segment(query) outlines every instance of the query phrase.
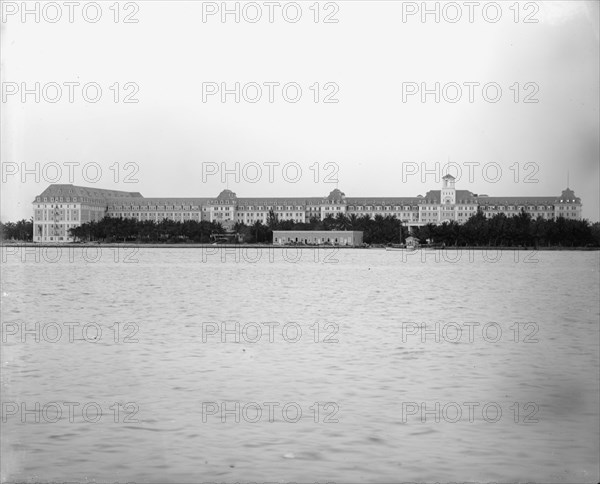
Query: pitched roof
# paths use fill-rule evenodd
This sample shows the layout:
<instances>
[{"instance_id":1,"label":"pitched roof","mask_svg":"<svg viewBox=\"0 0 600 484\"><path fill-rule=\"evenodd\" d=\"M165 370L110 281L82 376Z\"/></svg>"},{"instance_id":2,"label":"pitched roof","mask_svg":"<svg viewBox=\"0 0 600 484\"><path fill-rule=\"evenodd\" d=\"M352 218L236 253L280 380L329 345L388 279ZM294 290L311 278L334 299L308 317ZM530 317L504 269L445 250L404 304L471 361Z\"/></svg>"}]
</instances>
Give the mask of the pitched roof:
<instances>
[{"instance_id":1,"label":"pitched roof","mask_svg":"<svg viewBox=\"0 0 600 484\"><path fill-rule=\"evenodd\" d=\"M257 197L255 198L238 198L237 200L239 205L251 205L249 204L258 205L268 205L287 204L285 203L294 204L309 204L309 202L318 202L320 203L327 199L320 197Z\"/></svg>"},{"instance_id":2,"label":"pitched roof","mask_svg":"<svg viewBox=\"0 0 600 484\"><path fill-rule=\"evenodd\" d=\"M557 198L557 201L561 200L559 201L565 200L565 202L573 202L580 203L581 199L578 197L576 197L574 191L567 187L566 189L562 191L561 196Z\"/></svg>"},{"instance_id":3,"label":"pitched roof","mask_svg":"<svg viewBox=\"0 0 600 484\"><path fill-rule=\"evenodd\" d=\"M467 190L455 190L455 196L457 203L475 203L476 199L474 194ZM441 190L430 190L425 194L424 200L436 203L440 203L441 199Z\"/></svg>"},{"instance_id":4,"label":"pitched roof","mask_svg":"<svg viewBox=\"0 0 600 484\"><path fill-rule=\"evenodd\" d=\"M497 196L493 197L486 196L482 197L477 197L477 200L480 205L524 205L530 203L536 203L553 204L556 200L556 196L525 196L507 197Z\"/></svg>"},{"instance_id":5,"label":"pitched roof","mask_svg":"<svg viewBox=\"0 0 600 484\"><path fill-rule=\"evenodd\" d=\"M228 189L224 189L226 190L222 190L220 194L216 198L220 200L225 199L236 199L237 197L236 193Z\"/></svg>"},{"instance_id":6,"label":"pitched roof","mask_svg":"<svg viewBox=\"0 0 600 484\"><path fill-rule=\"evenodd\" d=\"M131 192L79 186L68 184L52 184L41 193L39 197L77 197L104 200L109 206L120 205L136 206L163 205L204 205L222 201L233 201L240 205L319 205L334 201L339 202L343 199L347 205L414 205L426 203L441 203L441 190L429 190L425 196L409 197L347 197L338 189L333 190L327 197L261 197L237 198L236 194L229 190L223 190L217 198L211 197L190 198L180 197L159 197L145 198L138 192ZM456 190L456 200L457 204L466 203L477 203L483 205L516 205L539 204L574 203L580 204L581 200L570 188L566 188L559 196L497 196L477 195L467 190Z\"/></svg>"},{"instance_id":7,"label":"pitched roof","mask_svg":"<svg viewBox=\"0 0 600 484\"><path fill-rule=\"evenodd\" d=\"M581 203L581 199L575 196L574 191L568 188L563 190L560 196L549 195L545 196L493 196L481 195L477 196L477 203L485 205L524 205L532 203L541 204L546 204L565 203Z\"/></svg>"},{"instance_id":8,"label":"pitched roof","mask_svg":"<svg viewBox=\"0 0 600 484\"><path fill-rule=\"evenodd\" d=\"M362 198L354 197L346 198L346 202L350 205L394 205L413 204L417 204L421 199L417 197L360 197Z\"/></svg>"},{"instance_id":9,"label":"pitched roof","mask_svg":"<svg viewBox=\"0 0 600 484\"><path fill-rule=\"evenodd\" d=\"M108 205L111 206L156 206L174 205L181 206L197 206L206 204L211 199L205 198L175 198L154 197L150 198L144 198L138 199L134 198L130 199L108 199Z\"/></svg>"},{"instance_id":10,"label":"pitched roof","mask_svg":"<svg viewBox=\"0 0 600 484\"><path fill-rule=\"evenodd\" d=\"M96 199L106 199L143 198L139 192L129 192L123 191L102 189L93 187L87 187L77 186L70 184L52 184L38 196L43 197L80 197Z\"/></svg>"}]
</instances>

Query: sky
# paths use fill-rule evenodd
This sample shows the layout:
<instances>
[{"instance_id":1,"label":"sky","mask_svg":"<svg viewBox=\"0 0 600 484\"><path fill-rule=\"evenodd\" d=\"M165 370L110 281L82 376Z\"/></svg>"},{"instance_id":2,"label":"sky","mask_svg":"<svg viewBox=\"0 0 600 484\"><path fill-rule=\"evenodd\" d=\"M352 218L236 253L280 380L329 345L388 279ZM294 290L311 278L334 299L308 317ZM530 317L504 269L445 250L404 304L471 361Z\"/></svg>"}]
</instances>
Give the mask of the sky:
<instances>
[{"instance_id":1,"label":"sky","mask_svg":"<svg viewBox=\"0 0 600 484\"><path fill-rule=\"evenodd\" d=\"M492 196L558 196L569 185L583 201L583 216L592 221L600 220L600 154L598 1L482 2L471 12L466 2L339 1L335 2L247 2L153 1L80 3L70 19L66 2L25 2L32 13L22 16L22 2L2 2L2 81L1 131L2 185L0 218L3 222L32 217L32 199L53 182L139 192L148 197L215 197L227 187L242 197L320 197L339 187L348 197L415 196L440 187L445 172L458 176L457 188ZM221 15L223 6L238 14Z\"/></svg>"}]
</instances>

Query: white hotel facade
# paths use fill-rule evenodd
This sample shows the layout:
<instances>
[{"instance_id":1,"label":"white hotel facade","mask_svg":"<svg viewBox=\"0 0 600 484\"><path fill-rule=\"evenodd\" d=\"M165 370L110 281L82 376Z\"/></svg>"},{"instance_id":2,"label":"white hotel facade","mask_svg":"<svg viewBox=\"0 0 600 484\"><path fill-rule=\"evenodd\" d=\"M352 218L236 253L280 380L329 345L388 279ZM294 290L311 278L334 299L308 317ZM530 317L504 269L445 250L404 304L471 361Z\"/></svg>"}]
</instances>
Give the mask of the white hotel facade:
<instances>
[{"instance_id":1,"label":"white hotel facade","mask_svg":"<svg viewBox=\"0 0 600 484\"><path fill-rule=\"evenodd\" d=\"M189 220L218 222L227 227L239 222L250 225L258 221L266 225L271 211L281 220L292 220L300 223L309 222L312 217L322 220L331 215L335 217L340 213L349 216L392 216L402 221L405 226L411 227L455 221L463 224L480 208L488 219L499 212L512 217L523 210L535 218L554 219L559 217L581 220L582 201L567 187L560 196L537 196L495 197L474 194L465 190L456 190L454 177L447 175L443 178L441 189L428 191L425 196L407 197L347 197L338 189L333 190L327 197L239 198L231 190L224 190L215 198L146 198L137 192L128 192L60 184L51 185L33 201L34 229L33 242L72 242L67 230L91 221L100 221L103 217L132 218L140 221L149 220L157 222L166 219L183 222Z\"/></svg>"}]
</instances>

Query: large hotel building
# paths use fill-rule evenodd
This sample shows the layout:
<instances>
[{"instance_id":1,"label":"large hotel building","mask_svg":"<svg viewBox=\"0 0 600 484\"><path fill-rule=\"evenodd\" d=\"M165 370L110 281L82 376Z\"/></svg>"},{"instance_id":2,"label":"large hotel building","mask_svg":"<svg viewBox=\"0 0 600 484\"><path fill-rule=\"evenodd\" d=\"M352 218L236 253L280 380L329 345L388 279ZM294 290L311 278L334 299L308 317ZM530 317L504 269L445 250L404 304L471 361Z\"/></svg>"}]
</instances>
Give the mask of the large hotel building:
<instances>
[{"instance_id":1,"label":"large hotel building","mask_svg":"<svg viewBox=\"0 0 600 484\"><path fill-rule=\"evenodd\" d=\"M533 217L581 219L582 203L570 188L565 189L560 196L537 196L495 197L484 195L477 195L465 190L455 190L455 178L447 174L443 179L441 190L428 191L425 196L409 197L347 197L337 188L326 197L272 198L239 198L231 190L224 190L215 198L146 198L137 192L128 192L60 184L51 185L33 201L34 223L33 240L37 242L68 242L74 240L69 235L68 230L90 221L99 221L105 216L157 221L168 219L184 222L188 220L220 222L225 227L241 222L249 226L257 222L267 223L270 211L274 212L278 220L292 220L298 222L307 222L314 217L321 220L330 215L335 216L339 214L374 217L378 215L397 217L408 227L421 226L429 223L438 224L449 221L465 222L480 208L487 217L502 213L508 216L514 216L523 210Z\"/></svg>"}]
</instances>

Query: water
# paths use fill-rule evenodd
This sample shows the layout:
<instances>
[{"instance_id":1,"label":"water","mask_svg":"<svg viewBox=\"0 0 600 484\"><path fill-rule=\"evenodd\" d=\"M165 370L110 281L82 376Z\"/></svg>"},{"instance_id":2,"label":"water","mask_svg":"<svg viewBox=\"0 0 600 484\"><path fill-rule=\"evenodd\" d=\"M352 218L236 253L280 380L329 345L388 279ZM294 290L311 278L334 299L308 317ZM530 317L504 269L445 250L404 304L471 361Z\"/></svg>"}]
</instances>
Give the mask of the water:
<instances>
[{"instance_id":1,"label":"water","mask_svg":"<svg viewBox=\"0 0 600 484\"><path fill-rule=\"evenodd\" d=\"M599 254L595 252L503 252L494 263L495 254L447 252L456 262L381 250L305 251L296 264L279 252L263 253L260 262L248 263L252 253L212 255L214 249L143 249L135 254L105 248L97 263L86 262L79 251L52 264L47 253L37 263L31 254L24 263L13 249L3 249L2 294L3 333L2 358L2 479L11 481L188 482L396 482L475 481L598 482L599 443ZM223 344L219 324L240 322L239 343L231 333ZM39 342L14 330L34 327L40 321ZM93 325L82 335L82 325L92 322L100 326L102 334L96 336ZM270 343L267 322L278 322ZM77 323L70 343L67 322ZM466 322L480 323L470 336ZM64 332L59 336L48 323L55 322ZM220 403L233 412L221 414ZM421 333L421 322L431 333Z\"/></svg>"}]
</instances>

